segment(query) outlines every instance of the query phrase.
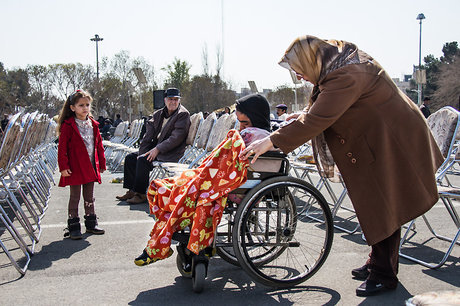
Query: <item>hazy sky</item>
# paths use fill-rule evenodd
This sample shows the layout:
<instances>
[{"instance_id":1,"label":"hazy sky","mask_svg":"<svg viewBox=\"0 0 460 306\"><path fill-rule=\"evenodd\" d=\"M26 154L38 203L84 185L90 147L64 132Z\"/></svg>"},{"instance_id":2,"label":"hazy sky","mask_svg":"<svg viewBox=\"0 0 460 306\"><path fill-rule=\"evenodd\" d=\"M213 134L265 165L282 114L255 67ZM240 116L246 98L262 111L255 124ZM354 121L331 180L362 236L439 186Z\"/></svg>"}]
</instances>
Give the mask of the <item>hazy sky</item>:
<instances>
[{"instance_id":1,"label":"hazy sky","mask_svg":"<svg viewBox=\"0 0 460 306\"><path fill-rule=\"evenodd\" d=\"M378 60L392 77L400 77L404 74L411 74L413 65L418 64L419 36L419 24L415 17L422 12L426 17L422 24L422 57L430 53L439 58L443 43L460 40L460 0L415 0L357 1L261 0L162 0L82 0L78 1L48 0L0 0L0 60L8 70L17 67L24 68L29 64L78 63L96 65L95 44L89 40L97 33L104 39L99 45L99 58L112 56L122 50L128 50L131 57L143 56L161 74L160 69L173 61L176 56L192 65L191 74L202 73L202 49L207 46L210 67L213 72L215 67L216 49L223 46L224 56L223 77L238 91L243 87L248 87L247 80L255 80L259 90L292 83L288 71L277 64L287 47L296 37L307 34L323 38L343 39L354 43Z\"/></svg>"}]
</instances>

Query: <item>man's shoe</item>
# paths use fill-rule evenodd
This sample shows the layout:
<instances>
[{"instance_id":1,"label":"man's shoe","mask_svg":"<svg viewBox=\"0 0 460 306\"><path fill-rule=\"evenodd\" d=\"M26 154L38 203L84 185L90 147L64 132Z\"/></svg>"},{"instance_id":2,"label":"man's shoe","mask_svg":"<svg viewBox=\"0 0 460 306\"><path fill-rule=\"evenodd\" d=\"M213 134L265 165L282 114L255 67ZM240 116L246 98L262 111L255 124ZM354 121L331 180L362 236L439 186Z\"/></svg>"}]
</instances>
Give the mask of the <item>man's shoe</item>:
<instances>
[{"instance_id":1,"label":"man's shoe","mask_svg":"<svg viewBox=\"0 0 460 306\"><path fill-rule=\"evenodd\" d=\"M376 281L370 280L365 280L356 290L356 295L358 296L365 297L375 295L388 290L392 290L396 289L396 285L395 287L388 287L383 284Z\"/></svg>"},{"instance_id":2,"label":"man's shoe","mask_svg":"<svg viewBox=\"0 0 460 306\"><path fill-rule=\"evenodd\" d=\"M370 273L368 269L368 265L367 264L359 268L353 269L352 272L351 272L354 278L360 280L366 280L368 277Z\"/></svg>"},{"instance_id":3,"label":"man's shoe","mask_svg":"<svg viewBox=\"0 0 460 306\"><path fill-rule=\"evenodd\" d=\"M145 203L147 202L147 198L145 194L136 193L132 198L126 201L127 203L132 204L140 204Z\"/></svg>"},{"instance_id":4,"label":"man's shoe","mask_svg":"<svg viewBox=\"0 0 460 306\"><path fill-rule=\"evenodd\" d=\"M122 196L116 196L116 200L117 199L121 201L125 201L129 199L130 199L135 196L136 193L133 191L129 190Z\"/></svg>"}]
</instances>

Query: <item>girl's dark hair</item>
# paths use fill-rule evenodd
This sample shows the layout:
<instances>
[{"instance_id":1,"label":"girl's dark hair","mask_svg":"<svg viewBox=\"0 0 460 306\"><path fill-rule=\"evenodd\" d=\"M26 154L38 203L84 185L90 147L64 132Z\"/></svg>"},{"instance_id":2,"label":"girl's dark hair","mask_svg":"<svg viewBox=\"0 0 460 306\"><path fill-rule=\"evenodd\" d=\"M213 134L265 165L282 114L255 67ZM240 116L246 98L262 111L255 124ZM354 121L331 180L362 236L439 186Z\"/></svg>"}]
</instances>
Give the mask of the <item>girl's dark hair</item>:
<instances>
[{"instance_id":1,"label":"girl's dark hair","mask_svg":"<svg viewBox=\"0 0 460 306\"><path fill-rule=\"evenodd\" d=\"M61 126L64 121L72 116L75 116L74 112L71 110L70 105L75 105L80 98L88 98L91 103L93 99L89 93L83 90L78 89L67 98L62 108L59 116L57 122L57 132L58 136L60 134Z\"/></svg>"}]
</instances>

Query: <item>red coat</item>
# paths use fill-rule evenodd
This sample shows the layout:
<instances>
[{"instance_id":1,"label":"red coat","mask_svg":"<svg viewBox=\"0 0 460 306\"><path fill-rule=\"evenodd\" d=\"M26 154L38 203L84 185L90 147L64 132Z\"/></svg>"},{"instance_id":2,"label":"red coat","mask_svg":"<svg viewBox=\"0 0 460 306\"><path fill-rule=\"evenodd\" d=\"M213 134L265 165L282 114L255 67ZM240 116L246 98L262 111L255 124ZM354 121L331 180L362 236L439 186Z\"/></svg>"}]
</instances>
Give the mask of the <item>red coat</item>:
<instances>
[{"instance_id":1,"label":"red coat","mask_svg":"<svg viewBox=\"0 0 460 306\"><path fill-rule=\"evenodd\" d=\"M106 161L102 141L97 122L90 117L93 127L95 144L94 155L96 170L93 166L88 155L86 147L76 124L74 117L71 117L62 122L59 140L58 153L58 162L60 171L70 169L72 173L69 177L65 177L61 176L59 184L60 187L64 187L68 185L79 185L91 182L96 182L101 183L100 169L106 170Z\"/></svg>"}]
</instances>

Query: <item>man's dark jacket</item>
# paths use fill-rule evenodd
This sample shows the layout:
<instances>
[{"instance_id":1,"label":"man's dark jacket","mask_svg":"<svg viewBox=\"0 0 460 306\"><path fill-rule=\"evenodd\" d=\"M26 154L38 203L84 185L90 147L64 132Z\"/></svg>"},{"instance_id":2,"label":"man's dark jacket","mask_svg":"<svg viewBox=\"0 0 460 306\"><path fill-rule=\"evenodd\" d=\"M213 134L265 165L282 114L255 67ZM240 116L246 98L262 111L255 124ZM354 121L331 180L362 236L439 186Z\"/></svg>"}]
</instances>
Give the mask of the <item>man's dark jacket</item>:
<instances>
[{"instance_id":1,"label":"man's dark jacket","mask_svg":"<svg viewBox=\"0 0 460 306\"><path fill-rule=\"evenodd\" d=\"M166 107L156 111L153 115L153 118L147 121L146 128L146 132L141 142L139 149L139 156L156 147L160 152L157 157L156 160L163 162L176 162L183 156L185 149L187 137L190 125L190 115L187 109L181 105L179 105L178 109L171 115L162 132L161 130L164 118L168 118L168 111Z\"/></svg>"}]
</instances>

